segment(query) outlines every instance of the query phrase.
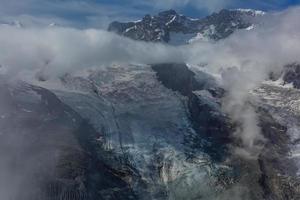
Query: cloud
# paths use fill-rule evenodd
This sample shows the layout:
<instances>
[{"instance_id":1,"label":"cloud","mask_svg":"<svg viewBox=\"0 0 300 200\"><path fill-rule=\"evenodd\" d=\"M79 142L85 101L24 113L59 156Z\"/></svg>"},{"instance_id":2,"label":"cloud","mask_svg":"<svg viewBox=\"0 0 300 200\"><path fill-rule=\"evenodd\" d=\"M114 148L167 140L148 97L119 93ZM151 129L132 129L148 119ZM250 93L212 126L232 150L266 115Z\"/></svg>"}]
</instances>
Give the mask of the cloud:
<instances>
[{"instance_id":1,"label":"cloud","mask_svg":"<svg viewBox=\"0 0 300 200\"><path fill-rule=\"evenodd\" d=\"M154 63L163 61L167 62L183 60L181 52L174 47L167 46L162 44L155 44L142 42L138 42L125 38L116 35L105 31L92 29L84 30L69 28L58 27L40 28L33 28L25 29L8 26L0 26L0 62L3 67L7 69L7 74L14 74L18 72L20 74L25 70L44 70L51 74L61 74L65 72L91 67L105 65L109 65L115 63Z\"/></svg>"},{"instance_id":2,"label":"cloud","mask_svg":"<svg viewBox=\"0 0 300 200\"><path fill-rule=\"evenodd\" d=\"M121 2L117 4L107 3L100 1L90 1L68 0L64 1L60 0L56 1L46 0L24 0L20 1L16 0L0 0L1 5L0 10L0 21L17 20L28 26L37 25L48 25L46 23L51 20L51 21L61 25L72 27L81 28L93 27L106 29L108 24L112 21L117 20L132 20L146 13L139 9L132 8ZM37 22L37 24L33 23Z\"/></svg>"},{"instance_id":3,"label":"cloud","mask_svg":"<svg viewBox=\"0 0 300 200\"><path fill-rule=\"evenodd\" d=\"M296 62L300 62L300 36L299 38L300 27L298 20L300 16L300 7L278 13L274 13L266 17L261 23L260 27L257 27L255 31L241 31L229 38L213 45L203 46L198 46L192 47L191 56L188 60L191 62L198 63L202 62L207 63L207 68L213 73L220 74L223 87L228 91L227 95L224 99L223 108L230 115L232 119L241 125L235 135L241 139L244 145L243 154L247 153L250 157L256 155L259 151L261 147L257 141L265 141L258 126L258 118L254 110L249 103L251 96L249 92L259 86L268 76L271 71L279 71L285 64Z\"/></svg>"},{"instance_id":4,"label":"cloud","mask_svg":"<svg viewBox=\"0 0 300 200\"><path fill-rule=\"evenodd\" d=\"M26 71L49 78L61 75L65 73L92 67L100 67L105 65L134 63L145 64L169 62L184 62L196 65L206 63L205 70L220 77L220 82L227 91L227 95L224 99L223 108L233 119L242 125L236 132L236 136L242 139L245 149L251 153L257 150L256 142L264 139L261 135L254 109L249 104L249 91L260 85L262 81L266 79L270 71L279 70L283 65L297 61L300 62L300 40L299 36L300 28L298 21L300 14L300 8L294 8L279 13L275 13L265 17L259 26L253 31L243 30L222 41L216 43L204 42L178 47L174 47L162 44L140 42L121 37L105 31L93 29L82 30L71 28L56 27L52 28L26 28L22 29L8 26L0 26L0 58L1 70L11 76L17 74L21 78Z\"/></svg>"},{"instance_id":5,"label":"cloud","mask_svg":"<svg viewBox=\"0 0 300 200\"><path fill-rule=\"evenodd\" d=\"M35 79L37 74L50 79L60 76L67 72L73 72L92 67L102 67L107 65L136 63L143 64L169 62L184 62L196 65L201 64L206 71L218 77L221 85L226 89L227 93L223 101L223 110L230 115L231 119L240 125L234 134L242 141L244 147L235 151L240 154L252 157L257 155L262 147L256 141L264 141L258 122L258 117L253 107L249 103L251 99L250 91L260 85L267 77L269 72L281 69L283 65L297 61L300 62L300 26L299 22L300 14L300 8L294 8L267 16L255 30L238 32L227 39L216 43L204 42L178 47L173 47L166 45L133 41L102 30L90 29L81 29L62 27L48 27L34 26L38 24L47 24L53 20L47 16L39 19L26 14L18 15L23 19L27 19L28 23L36 19L29 28L21 28L0 25L0 72L14 78L30 78ZM0 165L0 176L5 180L12 180L4 183L0 181L0 191L2 199L16 191L3 191L3 188L13 188L20 183L25 182L32 176L32 167L31 162L18 173L10 170L8 163L11 159L11 154L6 154ZM59 17L52 16L66 25L73 26L69 21ZM218 8L213 3L204 7L212 10ZM241 188L237 188L236 199L240 199ZM19 150L24 147L11 145L12 149ZM14 18L11 16L5 16L9 20ZM18 1L20 5L21 8L24 2ZM233 199L231 192L228 196ZM97 14L94 18L97 22ZM175 5L180 6L178 1ZM24 188L29 190L28 185ZM0 100L5 98L0 96Z\"/></svg>"}]
</instances>

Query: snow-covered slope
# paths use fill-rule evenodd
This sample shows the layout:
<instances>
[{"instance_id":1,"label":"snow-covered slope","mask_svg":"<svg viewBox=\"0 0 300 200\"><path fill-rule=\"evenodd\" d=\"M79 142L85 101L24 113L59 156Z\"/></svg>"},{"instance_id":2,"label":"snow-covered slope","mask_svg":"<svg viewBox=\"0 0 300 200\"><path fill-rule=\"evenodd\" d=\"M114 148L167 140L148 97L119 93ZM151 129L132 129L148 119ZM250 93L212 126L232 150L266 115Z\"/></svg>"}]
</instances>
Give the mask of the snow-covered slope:
<instances>
[{"instance_id":1,"label":"snow-covered slope","mask_svg":"<svg viewBox=\"0 0 300 200\"><path fill-rule=\"evenodd\" d=\"M85 119L90 123L83 128L78 130L75 140L85 141L90 125L94 128L87 142L96 149L89 149L100 167L99 179L90 182L90 192L106 199L170 199L178 200L182 199L191 200L200 198L205 199L234 199L260 200L266 197L277 200L284 198L288 195L287 199L295 199L299 198L298 137L297 130L299 126L298 117L299 107L298 102L299 90L269 85L264 85L253 92L256 97L252 103L256 107L260 117L260 125L267 141L265 146L257 159L246 159L230 153L230 146L239 145L238 141L234 141L230 136L234 131L234 124L221 108L224 91L209 74L189 68L184 64L162 64L154 66L140 65L117 65L95 70L88 70L81 73L67 74L55 83L60 82L60 87L53 88L48 80L38 84L48 89L37 87L47 95L41 99L29 89L20 89L25 91L26 96L18 95L12 96L12 100L6 101L4 109L9 108L10 102L17 102L19 115L18 120L27 124L27 116L38 112L43 115L38 127L47 126L49 118L52 125L58 128L58 123L63 122L63 126L76 126L76 121ZM8 116L5 112L0 119L9 125ZM65 137L74 136L72 132L57 132ZM38 111L40 101L42 101L42 112ZM31 132L27 132L34 140L36 136ZM72 176L71 181L82 180ZM40 146L41 150L47 151L44 146ZM46 132L42 132L43 136L48 136ZM87 148L79 145L75 148ZM77 171L71 167L72 172ZM64 145L70 145L67 141Z\"/></svg>"}]
</instances>

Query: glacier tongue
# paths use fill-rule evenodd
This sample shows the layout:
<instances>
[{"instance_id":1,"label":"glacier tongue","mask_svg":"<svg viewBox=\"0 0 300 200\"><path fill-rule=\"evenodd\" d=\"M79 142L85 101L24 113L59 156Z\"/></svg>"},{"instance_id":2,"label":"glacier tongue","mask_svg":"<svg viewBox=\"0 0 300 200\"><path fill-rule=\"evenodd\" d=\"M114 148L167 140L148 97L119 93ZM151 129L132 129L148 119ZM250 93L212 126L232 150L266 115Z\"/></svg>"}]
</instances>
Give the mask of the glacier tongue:
<instances>
[{"instance_id":1,"label":"glacier tongue","mask_svg":"<svg viewBox=\"0 0 300 200\"><path fill-rule=\"evenodd\" d=\"M129 181L142 199L192 199L202 196L209 198L216 195L215 190L222 190L215 173L222 171L229 173L232 169L212 162L209 156L200 149L195 150L192 145L203 142L197 139L197 135L191 126L185 106L185 97L166 88L158 81L155 74L149 66L113 66L100 70L92 71L89 76L85 77L68 76L63 78L64 85L69 88L70 92L55 90L55 94L64 102L90 121L104 137L97 139L105 141L105 148L118 154L117 159L123 160L124 166L115 166L113 159L108 159L107 163L118 169L130 167L141 178L133 178Z\"/></svg>"}]
</instances>

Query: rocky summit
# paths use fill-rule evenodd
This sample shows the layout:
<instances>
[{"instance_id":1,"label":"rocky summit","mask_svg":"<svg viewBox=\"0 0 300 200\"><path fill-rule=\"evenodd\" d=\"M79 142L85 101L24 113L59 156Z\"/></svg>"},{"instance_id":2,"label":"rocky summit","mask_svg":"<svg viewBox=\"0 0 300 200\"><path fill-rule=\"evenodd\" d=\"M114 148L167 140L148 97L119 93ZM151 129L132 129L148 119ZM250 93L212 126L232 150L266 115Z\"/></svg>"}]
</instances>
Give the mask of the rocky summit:
<instances>
[{"instance_id":1,"label":"rocky summit","mask_svg":"<svg viewBox=\"0 0 300 200\"><path fill-rule=\"evenodd\" d=\"M157 42L163 42L176 45L190 43L199 40L218 40L223 39L232 34L235 30L244 29L248 30L252 29L257 20L256 18L263 16L265 13L261 11L243 9L231 10L224 9L219 12L200 19L195 19L179 14L173 10L163 11L154 16L146 15L141 20L133 22L113 22L109 25L108 30L127 37L137 40Z\"/></svg>"}]
</instances>

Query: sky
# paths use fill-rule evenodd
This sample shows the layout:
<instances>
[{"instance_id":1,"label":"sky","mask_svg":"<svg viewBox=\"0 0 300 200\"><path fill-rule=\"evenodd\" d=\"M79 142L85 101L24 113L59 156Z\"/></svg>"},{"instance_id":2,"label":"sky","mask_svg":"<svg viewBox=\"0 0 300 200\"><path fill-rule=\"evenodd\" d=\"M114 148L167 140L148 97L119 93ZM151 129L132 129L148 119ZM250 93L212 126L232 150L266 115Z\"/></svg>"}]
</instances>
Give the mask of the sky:
<instances>
[{"instance_id":1,"label":"sky","mask_svg":"<svg viewBox=\"0 0 300 200\"><path fill-rule=\"evenodd\" d=\"M4 22L19 21L27 25L34 25L38 24L43 25L53 23L65 26L70 26L80 28L101 28L106 29L108 24L113 20L126 21L135 20L140 18L146 14L154 14L163 10L170 9L174 9L181 13L191 17L202 17L211 13L216 12L224 8L228 8L232 9L237 8L249 8L267 11L276 11L285 9L291 6L300 4L300 0L215 0L84 0L0 0L1 5L0 10L0 22Z\"/></svg>"}]
</instances>

